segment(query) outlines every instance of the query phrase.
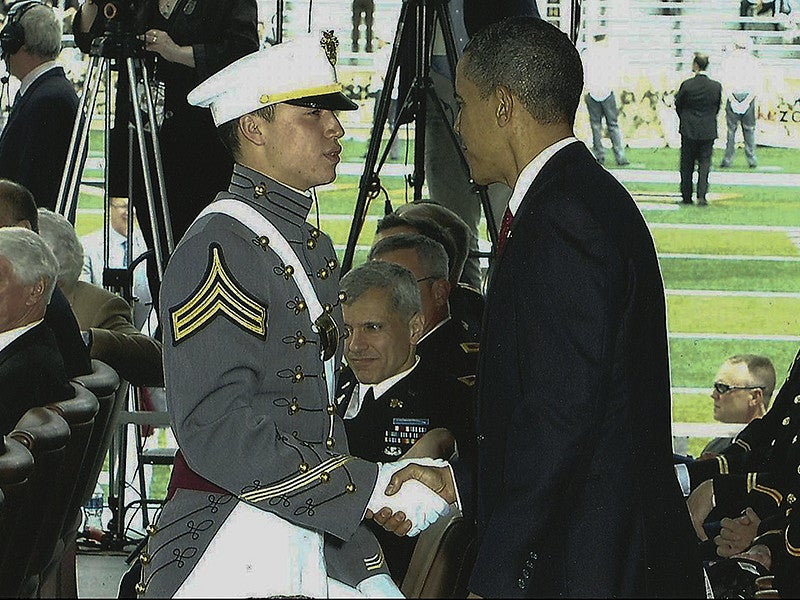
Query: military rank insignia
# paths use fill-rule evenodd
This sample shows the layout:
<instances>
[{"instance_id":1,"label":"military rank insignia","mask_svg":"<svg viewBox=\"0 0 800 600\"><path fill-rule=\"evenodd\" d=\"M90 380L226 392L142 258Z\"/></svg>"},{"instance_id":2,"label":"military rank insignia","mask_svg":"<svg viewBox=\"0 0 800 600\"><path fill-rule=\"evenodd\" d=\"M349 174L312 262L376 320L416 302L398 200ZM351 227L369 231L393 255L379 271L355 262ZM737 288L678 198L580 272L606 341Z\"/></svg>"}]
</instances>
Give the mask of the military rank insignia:
<instances>
[{"instance_id":1,"label":"military rank insignia","mask_svg":"<svg viewBox=\"0 0 800 600\"><path fill-rule=\"evenodd\" d=\"M420 438L428 431L430 422L428 418L393 418L391 429L386 430L384 440L387 445L384 449L384 454L395 459L405 452Z\"/></svg>"},{"instance_id":2,"label":"military rank insignia","mask_svg":"<svg viewBox=\"0 0 800 600\"><path fill-rule=\"evenodd\" d=\"M320 43L328 59L332 66L335 66L337 61L337 51L339 43L338 39L334 34L334 30L323 30L321 40L320 38Z\"/></svg>"},{"instance_id":3,"label":"military rank insignia","mask_svg":"<svg viewBox=\"0 0 800 600\"><path fill-rule=\"evenodd\" d=\"M267 309L254 298L237 282L226 266L221 246L215 243L210 245L208 264L203 280L196 290L184 301L170 310L173 333L173 344L177 345L202 329L218 316L222 315L243 330L266 340L267 326Z\"/></svg>"}]
</instances>

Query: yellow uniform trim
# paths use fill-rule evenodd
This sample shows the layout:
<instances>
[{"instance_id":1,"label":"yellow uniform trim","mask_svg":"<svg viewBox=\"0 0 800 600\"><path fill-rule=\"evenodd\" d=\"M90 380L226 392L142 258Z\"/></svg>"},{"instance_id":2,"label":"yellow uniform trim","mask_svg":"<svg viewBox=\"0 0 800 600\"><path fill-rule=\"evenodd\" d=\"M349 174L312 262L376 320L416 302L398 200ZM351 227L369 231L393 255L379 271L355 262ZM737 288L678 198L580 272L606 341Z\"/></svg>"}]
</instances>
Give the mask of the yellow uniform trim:
<instances>
[{"instance_id":1,"label":"yellow uniform trim","mask_svg":"<svg viewBox=\"0 0 800 600\"><path fill-rule=\"evenodd\" d=\"M800 547L795 546L790 543L789 538L789 529L792 525L787 525L784 536L786 549L788 553L792 556L796 557L800 557Z\"/></svg>"},{"instance_id":2,"label":"yellow uniform trim","mask_svg":"<svg viewBox=\"0 0 800 600\"><path fill-rule=\"evenodd\" d=\"M266 325L267 309L250 296L227 271L221 249L217 244L210 246L209 266L204 280L196 291L181 304L171 310L173 337L176 344L197 332L221 313L245 330L253 333L261 338L266 338Z\"/></svg>"},{"instance_id":3,"label":"yellow uniform trim","mask_svg":"<svg viewBox=\"0 0 800 600\"><path fill-rule=\"evenodd\" d=\"M738 445L747 451L750 451L751 449L750 445L745 442L745 441L738 439L734 440L734 444Z\"/></svg>"},{"instance_id":4,"label":"yellow uniform trim","mask_svg":"<svg viewBox=\"0 0 800 600\"><path fill-rule=\"evenodd\" d=\"M758 484L757 479L757 473L748 473L747 478L747 489L748 493L752 491L762 493L772 498L779 507L782 502L783 496L778 490Z\"/></svg>"},{"instance_id":5,"label":"yellow uniform trim","mask_svg":"<svg viewBox=\"0 0 800 600\"><path fill-rule=\"evenodd\" d=\"M724 456L720 455L716 457L719 467L719 474L729 474L729 468L727 459Z\"/></svg>"},{"instance_id":6,"label":"yellow uniform trim","mask_svg":"<svg viewBox=\"0 0 800 600\"><path fill-rule=\"evenodd\" d=\"M263 106L284 102L290 100L303 98L338 92L343 90L342 84L337 82L321 86L311 87L281 93L271 94L264 93L259 96L259 101Z\"/></svg>"},{"instance_id":7,"label":"yellow uniform trim","mask_svg":"<svg viewBox=\"0 0 800 600\"><path fill-rule=\"evenodd\" d=\"M365 566L368 571L376 570L382 567L384 563L384 555L382 549L379 548L379 550L377 554L369 558L363 559Z\"/></svg>"},{"instance_id":8,"label":"yellow uniform trim","mask_svg":"<svg viewBox=\"0 0 800 600\"><path fill-rule=\"evenodd\" d=\"M320 480L320 476L324 473L328 473L342 466L355 458L348 455L344 455L322 462L312 469L303 473L299 473L282 482L263 487L246 493L239 496L240 500L252 503L256 503L276 497L282 496L301 488L307 486Z\"/></svg>"}]
</instances>

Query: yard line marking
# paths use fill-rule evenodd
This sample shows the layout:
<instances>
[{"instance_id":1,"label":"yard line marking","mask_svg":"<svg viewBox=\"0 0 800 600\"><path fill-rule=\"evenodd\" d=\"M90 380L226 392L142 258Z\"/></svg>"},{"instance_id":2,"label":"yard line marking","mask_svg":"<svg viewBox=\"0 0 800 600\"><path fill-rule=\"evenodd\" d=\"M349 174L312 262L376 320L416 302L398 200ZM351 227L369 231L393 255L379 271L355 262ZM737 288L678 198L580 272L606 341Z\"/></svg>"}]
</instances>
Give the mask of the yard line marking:
<instances>
[{"instance_id":1,"label":"yard line marking","mask_svg":"<svg viewBox=\"0 0 800 600\"><path fill-rule=\"evenodd\" d=\"M709 254L685 253L658 253L658 258L669 259L697 259L720 260L751 261L791 262L800 262L800 256L787 256L747 255L731 255Z\"/></svg>"},{"instance_id":2,"label":"yard line marking","mask_svg":"<svg viewBox=\"0 0 800 600\"><path fill-rule=\"evenodd\" d=\"M720 340L740 340L763 341L775 341L800 342L800 336L796 335L776 335L756 334L734 333L693 333L671 332L667 334L670 339L700 339L709 340L713 339Z\"/></svg>"},{"instance_id":3,"label":"yard line marking","mask_svg":"<svg viewBox=\"0 0 800 600\"><path fill-rule=\"evenodd\" d=\"M690 289L679 290L667 289L665 291L666 295L683 296L705 296L720 297L720 296L768 298L800 298L800 293L796 292L751 291L729 290L688 290Z\"/></svg>"},{"instance_id":4,"label":"yard line marking","mask_svg":"<svg viewBox=\"0 0 800 600\"><path fill-rule=\"evenodd\" d=\"M655 229L679 229L702 230L725 230L748 231L760 231L793 232L799 232L800 228L793 226L752 225L726 224L701 224L679 223L648 223L649 227Z\"/></svg>"}]
</instances>

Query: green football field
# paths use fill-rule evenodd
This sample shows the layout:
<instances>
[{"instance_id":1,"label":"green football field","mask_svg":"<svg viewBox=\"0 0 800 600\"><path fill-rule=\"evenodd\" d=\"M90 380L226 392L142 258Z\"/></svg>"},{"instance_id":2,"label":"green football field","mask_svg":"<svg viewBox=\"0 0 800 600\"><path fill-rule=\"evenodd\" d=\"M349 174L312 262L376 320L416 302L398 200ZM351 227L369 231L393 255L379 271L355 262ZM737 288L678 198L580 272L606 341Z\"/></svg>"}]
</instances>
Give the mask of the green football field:
<instances>
[{"instance_id":1,"label":"green football field","mask_svg":"<svg viewBox=\"0 0 800 600\"><path fill-rule=\"evenodd\" d=\"M737 152L732 168L722 171L717 168L722 152L715 150L708 207L678 206L678 150L670 148L646 149L629 148L627 156L632 164L619 170L609 167L632 193L650 226L659 255L667 296L673 395L673 421L713 423L709 391L719 364L733 353L760 353L773 359L781 385L800 343L800 149L758 148L759 169L748 169L741 148ZM312 211L311 221L318 219L323 230L330 234L343 257L359 189L359 180L367 144L353 140L343 140L343 162L351 164L335 183L318 190L319 211ZM83 186L77 226L80 236L102 225L100 189ZM375 222L384 212L384 193L369 205L369 218L358 243L355 265L363 261L374 232ZM411 199L413 194L400 174L381 174L381 183L394 206ZM696 455L708 438L689 439L688 453ZM87 169L86 177L102 177L102 171Z\"/></svg>"}]
</instances>

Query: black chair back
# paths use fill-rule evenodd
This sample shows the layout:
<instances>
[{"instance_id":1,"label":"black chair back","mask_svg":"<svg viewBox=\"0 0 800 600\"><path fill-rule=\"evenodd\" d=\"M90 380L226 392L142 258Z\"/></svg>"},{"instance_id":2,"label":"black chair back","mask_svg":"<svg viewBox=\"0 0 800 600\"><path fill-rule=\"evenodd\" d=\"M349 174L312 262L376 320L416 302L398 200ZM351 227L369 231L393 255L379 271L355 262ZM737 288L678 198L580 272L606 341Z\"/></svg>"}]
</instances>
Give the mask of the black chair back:
<instances>
[{"instance_id":1,"label":"black chair back","mask_svg":"<svg viewBox=\"0 0 800 600\"><path fill-rule=\"evenodd\" d=\"M26 500L16 523L10 524L7 541L9 547L0 566L0 596L21 596L29 592L27 570L36 547L39 532L52 500L52 488L58 484L70 435L69 426L64 419L51 410L43 407L33 407L22 416L9 436L26 447L33 457L35 467L29 479L29 486Z\"/></svg>"}]
</instances>

